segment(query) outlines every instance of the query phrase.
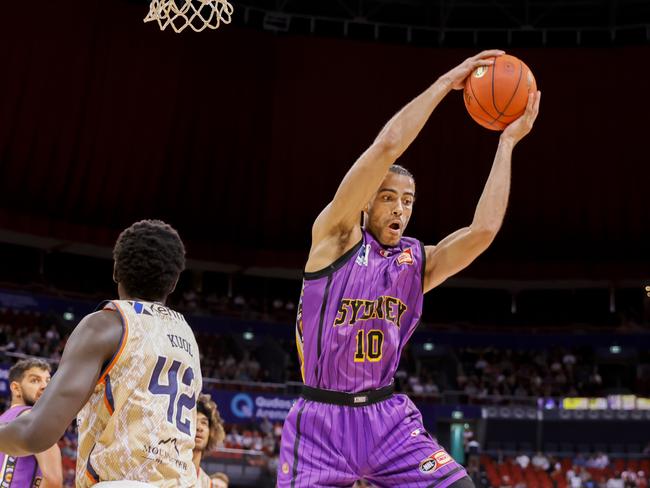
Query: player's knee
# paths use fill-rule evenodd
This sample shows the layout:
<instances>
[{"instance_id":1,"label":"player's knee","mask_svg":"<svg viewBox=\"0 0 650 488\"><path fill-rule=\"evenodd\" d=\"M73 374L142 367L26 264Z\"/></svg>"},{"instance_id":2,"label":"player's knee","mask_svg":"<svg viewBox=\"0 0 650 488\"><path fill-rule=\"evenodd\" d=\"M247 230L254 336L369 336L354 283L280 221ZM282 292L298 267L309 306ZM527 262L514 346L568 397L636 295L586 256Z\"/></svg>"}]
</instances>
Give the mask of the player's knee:
<instances>
[{"instance_id":1,"label":"player's knee","mask_svg":"<svg viewBox=\"0 0 650 488\"><path fill-rule=\"evenodd\" d=\"M475 488L475 486L472 480L467 476L466 476L451 484L448 488Z\"/></svg>"}]
</instances>

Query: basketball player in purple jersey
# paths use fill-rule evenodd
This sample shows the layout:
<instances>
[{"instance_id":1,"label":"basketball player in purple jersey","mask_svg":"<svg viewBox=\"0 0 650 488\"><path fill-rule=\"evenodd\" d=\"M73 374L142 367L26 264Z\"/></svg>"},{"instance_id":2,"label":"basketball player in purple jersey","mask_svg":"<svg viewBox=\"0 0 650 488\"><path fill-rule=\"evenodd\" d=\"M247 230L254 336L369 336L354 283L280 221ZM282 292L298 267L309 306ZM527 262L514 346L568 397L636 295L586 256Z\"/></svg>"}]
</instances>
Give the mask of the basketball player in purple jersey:
<instances>
[{"instance_id":1,"label":"basketball player in purple jersey","mask_svg":"<svg viewBox=\"0 0 650 488\"><path fill-rule=\"evenodd\" d=\"M458 230L434 246L426 246L414 239L403 236L415 202L415 184L412 174L394 163L413 141L439 102L453 89L462 89L466 79L476 67L492 64L491 57L502 55L503 51L484 51L449 71L395 115L347 173L332 200L316 219L312 229L312 244L305 270L302 295L297 319L296 336L304 384L302 398L297 401L284 424L278 474L279 488L351 487L356 479L365 479L378 487L469 488L473 486L465 471L425 431L420 413L405 395L393 395L393 378L404 346L420 320L423 294L466 267L490 245L501 225L505 212L509 193L512 149L531 129L539 110L540 92L530 94L525 113L502 132L492 169L470 226ZM359 227L359 213L363 212L365 227Z\"/></svg>"},{"instance_id":2,"label":"basketball player in purple jersey","mask_svg":"<svg viewBox=\"0 0 650 488\"><path fill-rule=\"evenodd\" d=\"M0 487L25 488L62 488L62 468L61 453L58 445L54 444L51 448L32 456L16 457L0 452ZM50 380L50 366L47 362L37 359L26 359L17 362L9 371L9 379L11 394L11 407L0 416L0 423L8 423L20 416L28 413L43 393Z\"/></svg>"}]
</instances>

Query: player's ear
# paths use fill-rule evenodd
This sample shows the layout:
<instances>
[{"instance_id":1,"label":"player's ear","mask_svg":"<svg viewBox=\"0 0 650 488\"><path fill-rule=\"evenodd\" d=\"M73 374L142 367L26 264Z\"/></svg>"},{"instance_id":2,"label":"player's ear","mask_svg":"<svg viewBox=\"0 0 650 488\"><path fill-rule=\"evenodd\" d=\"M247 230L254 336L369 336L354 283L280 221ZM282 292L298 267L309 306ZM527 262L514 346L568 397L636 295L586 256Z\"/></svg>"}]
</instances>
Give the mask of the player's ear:
<instances>
[{"instance_id":1,"label":"player's ear","mask_svg":"<svg viewBox=\"0 0 650 488\"><path fill-rule=\"evenodd\" d=\"M21 388L19 383L15 381L14 381L10 383L10 385L11 397L15 399L16 398L21 398L22 396L22 388Z\"/></svg>"},{"instance_id":2,"label":"player's ear","mask_svg":"<svg viewBox=\"0 0 650 488\"><path fill-rule=\"evenodd\" d=\"M117 276L116 263L114 263L113 274L113 280L115 283L119 283L118 282Z\"/></svg>"},{"instance_id":3,"label":"player's ear","mask_svg":"<svg viewBox=\"0 0 650 488\"><path fill-rule=\"evenodd\" d=\"M170 295L174 292L180 278L180 274L176 279L173 285L170 290L168 295Z\"/></svg>"}]
</instances>

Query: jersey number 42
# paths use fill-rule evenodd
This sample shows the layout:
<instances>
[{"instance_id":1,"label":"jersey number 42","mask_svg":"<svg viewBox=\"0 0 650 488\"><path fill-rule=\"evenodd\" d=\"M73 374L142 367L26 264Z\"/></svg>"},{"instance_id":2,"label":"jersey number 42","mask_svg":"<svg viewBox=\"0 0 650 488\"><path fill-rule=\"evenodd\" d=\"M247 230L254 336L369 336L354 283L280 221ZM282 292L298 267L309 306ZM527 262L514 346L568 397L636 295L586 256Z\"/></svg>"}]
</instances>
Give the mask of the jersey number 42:
<instances>
[{"instance_id":1,"label":"jersey number 42","mask_svg":"<svg viewBox=\"0 0 650 488\"><path fill-rule=\"evenodd\" d=\"M196 404L196 394L193 392L191 397L185 394L178 395L179 384L178 380L179 376L179 371L182 365L179 360L173 360L167 372L167 384L160 383L160 375L165 368L168 362L168 358L163 356L159 356L150 380L148 388L151 393L155 395L165 395L169 397L167 413L167 421L176 427L180 431L190 436L192 435L191 422L189 418L183 418L184 414L183 410L192 411ZM181 372L181 383L186 386L190 387L194 379L194 371L188 366Z\"/></svg>"}]
</instances>

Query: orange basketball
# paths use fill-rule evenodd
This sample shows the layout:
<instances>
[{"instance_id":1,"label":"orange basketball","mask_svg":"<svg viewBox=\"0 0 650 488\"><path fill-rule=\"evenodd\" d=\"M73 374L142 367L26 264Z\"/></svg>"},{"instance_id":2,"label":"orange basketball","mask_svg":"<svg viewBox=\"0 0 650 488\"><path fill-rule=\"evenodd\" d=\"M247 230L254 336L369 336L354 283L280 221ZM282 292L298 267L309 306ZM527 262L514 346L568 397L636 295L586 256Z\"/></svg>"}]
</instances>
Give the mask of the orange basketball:
<instances>
[{"instance_id":1,"label":"orange basketball","mask_svg":"<svg viewBox=\"0 0 650 488\"><path fill-rule=\"evenodd\" d=\"M528 94L537 90L536 81L531 71L526 64L516 57L508 55L503 55L495 58L495 64L476 68L467 79L464 90L464 100L467 110L472 118L481 125L491 130L501 131L509 124L523 114L527 104Z\"/></svg>"}]
</instances>

